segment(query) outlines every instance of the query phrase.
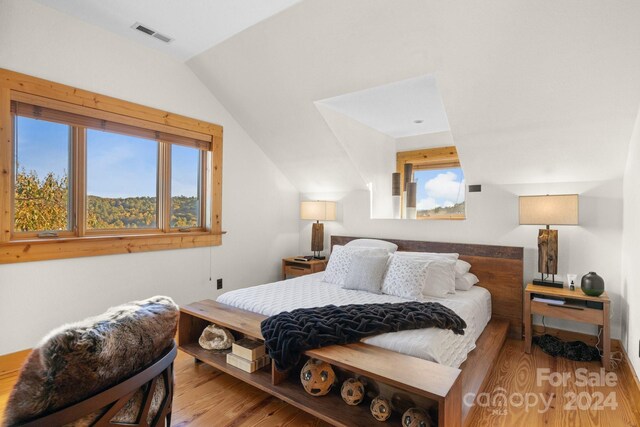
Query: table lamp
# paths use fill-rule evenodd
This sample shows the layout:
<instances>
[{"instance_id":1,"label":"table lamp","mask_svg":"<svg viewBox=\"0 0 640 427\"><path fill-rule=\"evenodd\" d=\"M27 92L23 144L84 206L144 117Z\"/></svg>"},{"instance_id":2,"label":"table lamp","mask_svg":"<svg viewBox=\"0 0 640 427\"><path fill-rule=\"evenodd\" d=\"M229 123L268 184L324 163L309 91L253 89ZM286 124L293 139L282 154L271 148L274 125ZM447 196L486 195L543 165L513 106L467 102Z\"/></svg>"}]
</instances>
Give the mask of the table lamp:
<instances>
[{"instance_id":1,"label":"table lamp","mask_svg":"<svg viewBox=\"0 0 640 427\"><path fill-rule=\"evenodd\" d=\"M313 259L325 259L325 257L320 255L323 249L324 243L324 225L319 221L331 221L336 219L336 202L332 201L301 201L300 216L302 220L316 220L312 227L312 232L311 249L313 252Z\"/></svg>"},{"instance_id":2,"label":"table lamp","mask_svg":"<svg viewBox=\"0 0 640 427\"><path fill-rule=\"evenodd\" d=\"M538 285L562 288L564 282L556 282L554 277L557 273L558 255L558 230L550 230L550 225L578 225L578 194L569 195L519 196L519 224L524 225L546 225L546 229L540 229L538 233L538 270L541 275L540 280L533 280L533 284Z\"/></svg>"}]
</instances>

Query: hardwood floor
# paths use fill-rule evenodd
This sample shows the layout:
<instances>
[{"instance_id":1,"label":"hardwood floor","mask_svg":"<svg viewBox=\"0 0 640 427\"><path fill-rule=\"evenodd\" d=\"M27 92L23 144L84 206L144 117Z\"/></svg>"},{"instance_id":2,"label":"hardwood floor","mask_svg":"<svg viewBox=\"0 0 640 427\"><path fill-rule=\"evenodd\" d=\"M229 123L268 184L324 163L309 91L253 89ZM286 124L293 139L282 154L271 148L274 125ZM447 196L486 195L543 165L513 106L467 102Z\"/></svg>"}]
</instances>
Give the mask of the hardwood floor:
<instances>
[{"instance_id":1,"label":"hardwood floor","mask_svg":"<svg viewBox=\"0 0 640 427\"><path fill-rule=\"evenodd\" d=\"M615 373L617 378L617 385L613 387L585 385L579 388L576 383L576 369L587 368L590 374L600 373L601 364L597 362L575 362L562 358L556 358L546 355L538 346L533 346L531 354L524 354L523 349L523 341L507 340L491 375L484 389L485 392L505 390L507 396L516 393L523 395L530 393L538 398L538 404L527 410L525 406L517 407L510 405L506 407L506 413L500 414L497 407L483 408L475 406L470 427L493 426L499 427L524 426L552 426L556 427L573 426L604 426L619 427L640 425L640 401L634 380L630 375L625 375L625 370L619 368ZM615 410L608 407L598 410L564 410L564 406L570 403L568 394L573 392L577 395L582 392L587 392L578 400L577 405L588 405L588 399L594 406L597 392L603 393L604 397L613 391L618 405ZM559 386L553 387L548 380L537 385L536 374L537 370L547 368L552 372L567 373L571 375L565 387ZM551 403L548 411L544 411L541 395ZM515 405L519 404L519 400L514 400Z\"/></svg>"},{"instance_id":2,"label":"hardwood floor","mask_svg":"<svg viewBox=\"0 0 640 427\"><path fill-rule=\"evenodd\" d=\"M506 395L533 393L541 399L539 394L552 401L549 410L542 413L544 406L539 399L538 404L531 408L510 406L486 408L475 407L471 415L471 427L497 426L509 427L514 426L613 426L640 426L640 401L634 380L630 375L623 375L623 370L616 371L618 382L614 387L576 386L575 369L587 368L590 373L599 373L600 365L596 363L581 363L548 356L535 346L531 354L523 354L523 341L508 340L502 350L498 361L484 390L489 392L503 388ZM173 407L173 426L218 426L222 427L275 426L327 426L323 422L303 412L204 364L196 364L191 358L180 351L175 363L176 385ZM606 397L611 391L616 393L617 409L564 411L563 407L568 401L566 394L570 392L577 393L588 392L588 396L595 396L595 392L602 392ZM552 372L571 373L572 377L564 388L560 386L554 387L547 382L536 385L536 372L537 368L549 368ZM17 377L17 372L0 374L0 414L4 412L8 395ZM500 413L499 409L506 409L506 413ZM376 422L371 425L385 425Z\"/></svg>"}]
</instances>

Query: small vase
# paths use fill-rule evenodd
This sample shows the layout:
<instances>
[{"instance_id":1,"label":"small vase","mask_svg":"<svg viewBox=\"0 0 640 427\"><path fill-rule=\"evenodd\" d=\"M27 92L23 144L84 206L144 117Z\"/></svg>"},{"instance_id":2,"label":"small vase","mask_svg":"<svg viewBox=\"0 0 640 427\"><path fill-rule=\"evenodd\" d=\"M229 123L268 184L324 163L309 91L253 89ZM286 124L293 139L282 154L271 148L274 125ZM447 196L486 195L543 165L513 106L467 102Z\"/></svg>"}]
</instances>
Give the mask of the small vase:
<instances>
[{"instance_id":1,"label":"small vase","mask_svg":"<svg viewBox=\"0 0 640 427\"><path fill-rule=\"evenodd\" d=\"M581 280L581 286L582 290L586 295L591 296L600 296L604 291L604 282L603 278L598 275L594 272L590 272L583 276Z\"/></svg>"}]
</instances>

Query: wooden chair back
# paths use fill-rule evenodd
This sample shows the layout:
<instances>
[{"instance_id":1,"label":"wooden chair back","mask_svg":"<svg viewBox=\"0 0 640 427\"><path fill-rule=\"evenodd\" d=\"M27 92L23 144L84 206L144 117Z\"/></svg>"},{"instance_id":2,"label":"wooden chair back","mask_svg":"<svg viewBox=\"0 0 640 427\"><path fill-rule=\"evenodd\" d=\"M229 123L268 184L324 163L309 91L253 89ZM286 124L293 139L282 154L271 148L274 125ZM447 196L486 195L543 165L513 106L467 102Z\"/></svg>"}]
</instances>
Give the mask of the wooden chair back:
<instances>
[{"instance_id":1,"label":"wooden chair back","mask_svg":"<svg viewBox=\"0 0 640 427\"><path fill-rule=\"evenodd\" d=\"M135 375L114 386L71 406L20 425L25 427L48 426L61 426L72 422L106 408L106 412L93 421L91 425L97 427L116 425L139 426L170 426L173 391L173 362L177 354L177 348L175 344L166 354L156 362ZM112 418L121 410L141 387L143 391L142 403L135 422L122 423L112 422ZM164 381L165 396L152 422L148 423L147 419L158 381ZM143 388L146 384L149 387Z\"/></svg>"}]
</instances>

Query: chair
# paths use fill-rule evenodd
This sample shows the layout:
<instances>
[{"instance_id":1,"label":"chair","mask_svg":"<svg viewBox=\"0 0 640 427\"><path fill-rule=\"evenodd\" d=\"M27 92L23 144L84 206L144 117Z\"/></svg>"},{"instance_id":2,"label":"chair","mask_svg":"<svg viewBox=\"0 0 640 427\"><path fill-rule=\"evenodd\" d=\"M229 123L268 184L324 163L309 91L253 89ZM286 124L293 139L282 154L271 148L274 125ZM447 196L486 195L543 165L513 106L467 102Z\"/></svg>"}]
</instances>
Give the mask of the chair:
<instances>
[{"instance_id":1,"label":"chair","mask_svg":"<svg viewBox=\"0 0 640 427\"><path fill-rule=\"evenodd\" d=\"M9 399L5 414L4 426L73 426L77 427L122 425L133 426L170 426L173 391L173 363L178 351L174 341L179 313L178 308L170 298L159 296L114 307L103 314L53 330L32 352L24 365Z\"/></svg>"},{"instance_id":2,"label":"chair","mask_svg":"<svg viewBox=\"0 0 640 427\"><path fill-rule=\"evenodd\" d=\"M137 374L118 384L96 395L76 404L48 415L23 424L17 424L22 427L57 426L65 425L96 413L105 407L109 409L97 418L89 425L97 427L115 425L138 426L161 426L163 419L167 427L171 425L171 410L173 394L173 362L177 354L177 348L174 344L170 351L155 363ZM127 404L139 389L144 389L140 407L135 422L111 422L112 418ZM157 388L157 381L163 381L166 393L152 422L147 422L152 400Z\"/></svg>"}]
</instances>

